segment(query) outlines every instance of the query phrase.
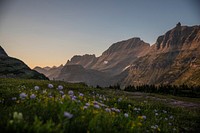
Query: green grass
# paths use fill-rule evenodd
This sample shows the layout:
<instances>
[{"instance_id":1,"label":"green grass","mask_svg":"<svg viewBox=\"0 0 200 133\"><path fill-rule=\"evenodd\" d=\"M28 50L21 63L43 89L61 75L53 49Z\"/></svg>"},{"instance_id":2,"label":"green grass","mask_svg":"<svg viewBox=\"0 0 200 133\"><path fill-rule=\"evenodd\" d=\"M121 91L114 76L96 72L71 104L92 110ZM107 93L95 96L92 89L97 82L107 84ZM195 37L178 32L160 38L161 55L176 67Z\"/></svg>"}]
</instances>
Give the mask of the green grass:
<instances>
[{"instance_id":1,"label":"green grass","mask_svg":"<svg viewBox=\"0 0 200 133\"><path fill-rule=\"evenodd\" d=\"M145 98L148 94L138 95L135 93L129 93L122 91L118 91L103 89L99 89L88 87L83 84L71 84L63 82L55 81L29 80L9 79L0 79L0 126L1 132L58 132L87 133L100 133L105 132L107 133L112 132L112 133L144 132L196 132L200 130L199 126L200 120L199 116L200 116L199 108L191 109L187 109L179 107L173 107L166 103ZM58 85L62 85L63 87L64 97L57 89ZM28 97L21 99L19 95L22 93L26 93ZM76 97L76 98L71 96L68 94L71 89ZM33 93L37 97L34 99L29 98ZM53 88L48 88L48 84L53 84ZM74 116L67 115L63 112L68 112ZM34 89L35 86L40 86L39 90ZM183 100L193 101L188 98ZM79 96L81 92L85 96ZM161 95L154 95L155 97L159 97ZM89 104L86 109L86 103ZM12 99L16 96L16 100ZM120 112L117 111L118 108ZM117 109L115 110L111 108Z\"/></svg>"}]
</instances>

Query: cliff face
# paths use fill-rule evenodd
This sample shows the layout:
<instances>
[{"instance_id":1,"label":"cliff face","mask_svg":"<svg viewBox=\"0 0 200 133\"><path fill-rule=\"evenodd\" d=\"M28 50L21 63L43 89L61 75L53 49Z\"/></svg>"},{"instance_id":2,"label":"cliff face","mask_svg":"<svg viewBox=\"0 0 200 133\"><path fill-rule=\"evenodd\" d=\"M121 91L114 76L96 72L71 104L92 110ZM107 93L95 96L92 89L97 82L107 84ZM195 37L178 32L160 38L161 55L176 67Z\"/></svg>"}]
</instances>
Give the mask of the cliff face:
<instances>
[{"instance_id":1,"label":"cliff face","mask_svg":"<svg viewBox=\"0 0 200 133\"><path fill-rule=\"evenodd\" d=\"M149 50L150 46L148 43L146 43L139 38L132 38L127 40L115 43L108 48L98 59L96 63L92 66L92 70L93 69L101 71L106 72L112 75L117 75L119 74L127 68L138 58L145 55L148 50Z\"/></svg>"},{"instance_id":2,"label":"cliff face","mask_svg":"<svg viewBox=\"0 0 200 133\"><path fill-rule=\"evenodd\" d=\"M193 27L181 26L180 24L171 30L165 33L165 35L158 37L156 43L152 46L149 52L146 56L141 57L134 62L129 70L128 75L123 82L124 85L130 84L134 85L143 84L181 84L185 83L192 84L199 84L200 78L196 75L200 75L200 37L200 26L191 26Z\"/></svg>"},{"instance_id":3,"label":"cliff face","mask_svg":"<svg viewBox=\"0 0 200 133\"><path fill-rule=\"evenodd\" d=\"M67 62L67 65L81 65L85 68L90 68L96 63L97 59L95 55L92 55L86 54L82 56L80 55L76 55L72 57L70 61Z\"/></svg>"},{"instance_id":4,"label":"cliff face","mask_svg":"<svg viewBox=\"0 0 200 133\"><path fill-rule=\"evenodd\" d=\"M45 75L39 73L34 70L31 70L25 63L20 60L15 58L9 57L3 49L4 48L0 47L0 77L9 78L17 78L34 79L43 79L47 80L48 78L44 76Z\"/></svg>"}]
</instances>

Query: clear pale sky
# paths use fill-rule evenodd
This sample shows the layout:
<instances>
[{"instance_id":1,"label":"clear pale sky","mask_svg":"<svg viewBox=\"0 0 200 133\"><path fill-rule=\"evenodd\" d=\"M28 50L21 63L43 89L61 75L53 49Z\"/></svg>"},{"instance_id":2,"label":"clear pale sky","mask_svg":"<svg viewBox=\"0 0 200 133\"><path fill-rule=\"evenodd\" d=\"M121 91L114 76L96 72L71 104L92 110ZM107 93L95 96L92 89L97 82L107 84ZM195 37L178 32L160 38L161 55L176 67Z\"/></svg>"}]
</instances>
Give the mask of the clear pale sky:
<instances>
[{"instance_id":1,"label":"clear pale sky","mask_svg":"<svg viewBox=\"0 0 200 133\"><path fill-rule=\"evenodd\" d=\"M64 64L74 55L92 54L96 54L96 56L100 56L102 52L106 50L111 44L116 42L134 37L139 37L147 43L154 44L158 36L163 34L168 30L172 28L180 21L184 25L200 25L200 2L197 0L0 0L0 44L10 56L18 58L22 60L32 68L36 66L50 66Z\"/></svg>"}]
</instances>

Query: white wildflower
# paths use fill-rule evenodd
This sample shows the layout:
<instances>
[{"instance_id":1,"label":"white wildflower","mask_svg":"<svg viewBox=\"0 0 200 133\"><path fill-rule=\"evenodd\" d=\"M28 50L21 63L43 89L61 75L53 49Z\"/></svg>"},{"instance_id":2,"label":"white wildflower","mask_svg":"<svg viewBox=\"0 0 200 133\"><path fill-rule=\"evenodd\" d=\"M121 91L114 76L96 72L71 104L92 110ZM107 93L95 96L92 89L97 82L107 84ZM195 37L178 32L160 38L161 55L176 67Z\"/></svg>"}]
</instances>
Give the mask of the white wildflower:
<instances>
[{"instance_id":1,"label":"white wildflower","mask_svg":"<svg viewBox=\"0 0 200 133\"><path fill-rule=\"evenodd\" d=\"M40 87L39 86L35 86L34 88L36 91L40 89Z\"/></svg>"},{"instance_id":2,"label":"white wildflower","mask_svg":"<svg viewBox=\"0 0 200 133\"><path fill-rule=\"evenodd\" d=\"M36 97L35 93L34 95L33 93L30 97L30 99L35 99Z\"/></svg>"},{"instance_id":3,"label":"white wildflower","mask_svg":"<svg viewBox=\"0 0 200 133\"><path fill-rule=\"evenodd\" d=\"M124 113L124 116L127 117L129 116L128 113Z\"/></svg>"},{"instance_id":4,"label":"white wildflower","mask_svg":"<svg viewBox=\"0 0 200 133\"><path fill-rule=\"evenodd\" d=\"M25 99L27 96L27 94L23 92L23 93L20 94L20 98L23 99Z\"/></svg>"},{"instance_id":5,"label":"white wildflower","mask_svg":"<svg viewBox=\"0 0 200 133\"><path fill-rule=\"evenodd\" d=\"M64 112L64 117L68 117L66 118L71 119L73 116L74 115L68 112Z\"/></svg>"},{"instance_id":6,"label":"white wildflower","mask_svg":"<svg viewBox=\"0 0 200 133\"><path fill-rule=\"evenodd\" d=\"M98 109L101 107L97 104L94 104L94 107Z\"/></svg>"}]
</instances>

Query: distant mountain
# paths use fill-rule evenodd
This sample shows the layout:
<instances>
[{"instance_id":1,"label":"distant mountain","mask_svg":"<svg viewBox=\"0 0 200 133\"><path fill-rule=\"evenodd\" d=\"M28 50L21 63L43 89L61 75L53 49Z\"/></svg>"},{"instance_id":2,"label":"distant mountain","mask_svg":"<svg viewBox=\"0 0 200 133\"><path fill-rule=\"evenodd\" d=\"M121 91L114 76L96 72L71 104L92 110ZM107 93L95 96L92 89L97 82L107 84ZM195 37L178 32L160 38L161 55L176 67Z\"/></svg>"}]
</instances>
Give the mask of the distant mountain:
<instances>
[{"instance_id":1,"label":"distant mountain","mask_svg":"<svg viewBox=\"0 0 200 133\"><path fill-rule=\"evenodd\" d=\"M61 80L74 83L79 82L83 82L89 85L94 86L98 85L102 86L106 86L110 85L112 81L109 76L107 73L106 75L106 73L91 69L87 69L80 65L65 65L61 71L58 77L57 76L57 80Z\"/></svg>"},{"instance_id":2,"label":"distant mountain","mask_svg":"<svg viewBox=\"0 0 200 133\"><path fill-rule=\"evenodd\" d=\"M1 46L0 47L0 77L7 78L18 78L35 79L42 79L47 80L48 78L34 70L31 70L25 63L18 59L11 57L9 57Z\"/></svg>"},{"instance_id":3,"label":"distant mountain","mask_svg":"<svg viewBox=\"0 0 200 133\"><path fill-rule=\"evenodd\" d=\"M138 59L133 63L129 69L128 75L123 82L124 85L133 84L131 85L146 84L186 84L195 85L200 84L200 26L194 26L190 27L186 26L181 26L179 22L176 27L166 33L158 38L155 44L151 46L148 54Z\"/></svg>"},{"instance_id":4,"label":"distant mountain","mask_svg":"<svg viewBox=\"0 0 200 133\"><path fill-rule=\"evenodd\" d=\"M61 65L57 67L56 66L50 67L47 66L47 67L42 68L38 66L33 69L40 73L44 74L46 76L50 79L52 80L56 78L57 78L60 73L61 69L62 71L63 65Z\"/></svg>"},{"instance_id":5,"label":"distant mountain","mask_svg":"<svg viewBox=\"0 0 200 133\"><path fill-rule=\"evenodd\" d=\"M119 83L123 86L131 85L152 84L182 84L184 83L190 85L200 85L200 26L182 26L179 22L174 28L168 31L163 35L158 37L156 43L151 46L137 37L126 40L112 44L101 56L97 57L94 55L73 56L71 60L67 62L63 68L58 72L56 79L70 81L85 82L91 85L100 85L104 86L111 85Z\"/></svg>"},{"instance_id":6,"label":"distant mountain","mask_svg":"<svg viewBox=\"0 0 200 133\"><path fill-rule=\"evenodd\" d=\"M66 65L81 65L85 68L91 68L97 61L97 59L95 55L92 55L86 54L82 56L80 55L76 55L72 57L70 61L67 62Z\"/></svg>"},{"instance_id":7,"label":"distant mountain","mask_svg":"<svg viewBox=\"0 0 200 133\"><path fill-rule=\"evenodd\" d=\"M146 43L139 38L132 38L130 39L112 44L98 59L97 62L90 68L97 70L108 73L112 75L117 75L124 71L127 68L138 58L145 55L149 48L150 48L150 44Z\"/></svg>"}]
</instances>

